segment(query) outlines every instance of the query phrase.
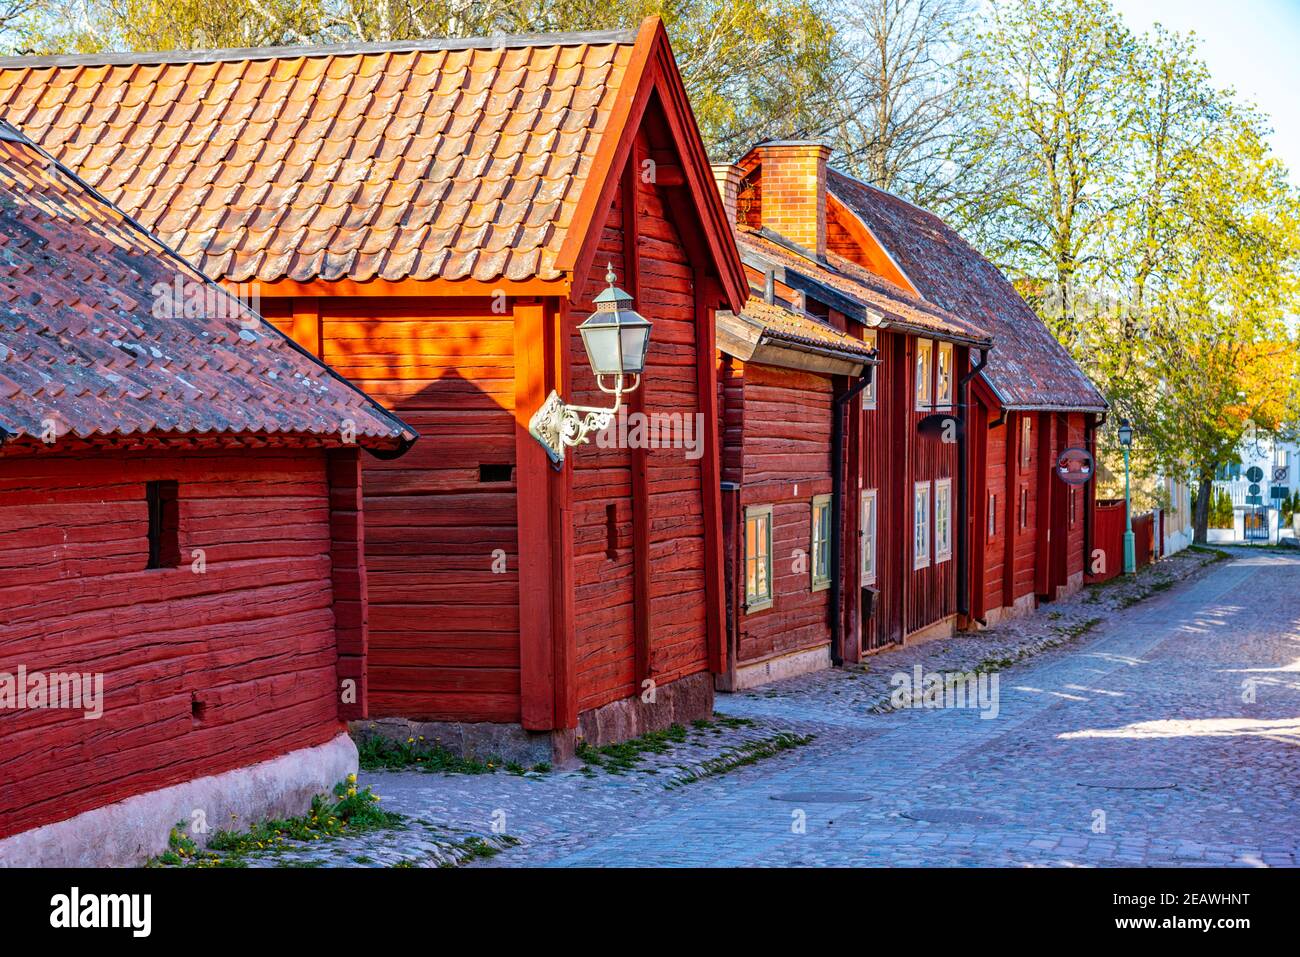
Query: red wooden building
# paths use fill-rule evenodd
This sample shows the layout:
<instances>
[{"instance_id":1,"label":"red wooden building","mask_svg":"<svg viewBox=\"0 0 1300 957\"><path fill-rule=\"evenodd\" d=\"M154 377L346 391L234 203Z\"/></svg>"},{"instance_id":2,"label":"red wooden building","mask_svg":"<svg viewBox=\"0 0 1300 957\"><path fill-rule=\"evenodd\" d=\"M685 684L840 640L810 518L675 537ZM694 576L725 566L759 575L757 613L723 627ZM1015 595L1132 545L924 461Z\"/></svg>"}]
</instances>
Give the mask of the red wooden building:
<instances>
[{"instance_id":1,"label":"red wooden building","mask_svg":"<svg viewBox=\"0 0 1300 957\"><path fill-rule=\"evenodd\" d=\"M831 582L839 567L833 547L835 418L845 385L869 374L875 359L870 346L825 322L776 302L776 282L769 291L773 302L752 298L741 314L720 313L717 321L724 514L724 564L728 596L728 669L719 679L719 688L734 691L831 664Z\"/></svg>"},{"instance_id":2,"label":"red wooden building","mask_svg":"<svg viewBox=\"0 0 1300 957\"><path fill-rule=\"evenodd\" d=\"M632 411L715 420L714 310L742 308L746 283L663 27L652 18L637 31L296 49L12 60L0 62L0 110L218 281L256 284L268 317L427 436L400 462L366 464L365 487L370 609L370 714L436 722L422 732L468 748L566 753L577 729L590 741L609 740L711 711L713 676L724 664L721 510L716 432L705 425L697 449L581 446L555 471L527 425L552 388L570 402L603 407L575 328L591 310L608 262L654 327L643 385L630 396Z\"/></svg>"},{"instance_id":3,"label":"red wooden building","mask_svg":"<svg viewBox=\"0 0 1300 957\"><path fill-rule=\"evenodd\" d=\"M804 322L838 332L879 356L870 385L854 392L854 374L841 366L798 382L785 375L782 395L733 388L726 398L728 449L738 447L745 472L735 472L742 512L736 521L747 562L776 529L783 530L769 554L776 593L754 590L754 576L737 577L733 595L737 673L750 673L757 681L814 667L825 661L856 660L862 652L888 643L952 633L958 624L956 552L960 441L934 424L955 414L958 391L972 353L981 354L991 343L982 328L922 299L890 272L888 259L871 260L861 231L834 214L828 202L825 146L795 142L761 144L734 166L714 167L720 190L734 214L736 237L752 288L761 299L784 306ZM826 596L811 595L822 583L787 573L791 548L812 549L811 513L819 503L830 508ZM794 515L810 514L807 527L775 519L778 503ZM761 457L764 444L807 456ZM792 627L800 637L764 635L764 618L778 634ZM733 371L735 355L724 351L723 369ZM840 471L837 496L834 464Z\"/></svg>"},{"instance_id":4,"label":"red wooden building","mask_svg":"<svg viewBox=\"0 0 1300 957\"><path fill-rule=\"evenodd\" d=\"M392 458L414 441L415 432L212 284L9 126L0 122L0 781L0 864L130 864L162 850L177 820L222 826L305 810L312 794L329 788L357 767L345 720L363 713L366 624L358 447Z\"/></svg>"},{"instance_id":5,"label":"red wooden building","mask_svg":"<svg viewBox=\"0 0 1300 957\"><path fill-rule=\"evenodd\" d=\"M835 171L828 172L829 214L860 234L861 263L887 262L887 269L927 301L987 330L995 340L986 365L970 382L968 443L972 478L967 506L970 561L968 596L960 609L975 624L991 623L1011 614L1020 614L1082 586L1087 566L1095 487L1069 487L1053 473L1059 453L1072 447L1095 451L1094 432L1107 407L1102 396L1002 274L938 217Z\"/></svg>"}]
</instances>

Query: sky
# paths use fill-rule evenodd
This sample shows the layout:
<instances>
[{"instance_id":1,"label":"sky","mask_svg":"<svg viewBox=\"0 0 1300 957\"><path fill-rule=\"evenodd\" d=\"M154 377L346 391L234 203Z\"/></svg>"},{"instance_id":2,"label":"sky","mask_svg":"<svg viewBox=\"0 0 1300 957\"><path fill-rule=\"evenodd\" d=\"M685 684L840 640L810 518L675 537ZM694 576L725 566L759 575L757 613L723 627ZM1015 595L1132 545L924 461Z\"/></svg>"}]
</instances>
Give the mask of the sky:
<instances>
[{"instance_id":1,"label":"sky","mask_svg":"<svg viewBox=\"0 0 1300 957\"><path fill-rule=\"evenodd\" d=\"M1134 32L1146 31L1157 22L1178 33L1195 33L1200 42L1200 52L1218 86L1235 88L1241 100L1253 103L1268 116L1273 130L1271 144L1274 152L1289 168L1292 182L1300 186L1300 0L1111 0Z\"/></svg>"}]
</instances>

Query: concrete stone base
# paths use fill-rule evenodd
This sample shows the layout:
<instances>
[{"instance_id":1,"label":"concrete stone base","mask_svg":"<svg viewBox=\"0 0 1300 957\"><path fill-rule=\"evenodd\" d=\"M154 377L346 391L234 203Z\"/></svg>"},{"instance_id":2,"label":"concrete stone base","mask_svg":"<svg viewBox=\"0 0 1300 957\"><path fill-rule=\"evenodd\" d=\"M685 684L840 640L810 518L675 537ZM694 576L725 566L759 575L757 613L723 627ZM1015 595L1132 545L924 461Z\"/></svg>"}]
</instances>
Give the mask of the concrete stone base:
<instances>
[{"instance_id":1,"label":"concrete stone base","mask_svg":"<svg viewBox=\"0 0 1300 957\"><path fill-rule=\"evenodd\" d=\"M481 761L492 759L516 763L529 767L541 763L556 763L554 732L525 730L518 724L479 722L438 722L390 717L352 722L351 731L360 739L375 734L404 743L408 738L423 739L426 745L437 745L455 754Z\"/></svg>"},{"instance_id":2,"label":"concrete stone base","mask_svg":"<svg viewBox=\"0 0 1300 957\"><path fill-rule=\"evenodd\" d=\"M694 720L712 718L714 702L714 686L712 673L701 672L656 688L655 703L645 703L637 696L610 703L582 714L579 718L578 735L588 744L597 747L630 739L652 731L664 729L675 723L686 724Z\"/></svg>"},{"instance_id":3,"label":"concrete stone base","mask_svg":"<svg viewBox=\"0 0 1300 957\"><path fill-rule=\"evenodd\" d=\"M934 640L951 638L956 634L957 616L953 614L915 631L906 636L903 643L906 647Z\"/></svg>"},{"instance_id":4,"label":"concrete stone base","mask_svg":"<svg viewBox=\"0 0 1300 957\"><path fill-rule=\"evenodd\" d=\"M375 734L399 741L423 737L425 745L436 744L456 754L482 761L493 759L530 766L545 762L560 768L573 761L579 738L595 747L627 740L652 731L712 716L714 698L713 675L702 672L656 688L654 703L643 703L639 696L616 701L579 715L579 728L550 731L527 731L517 724L478 722L435 722L401 718L368 719L351 723L351 731L360 739Z\"/></svg>"},{"instance_id":5,"label":"concrete stone base","mask_svg":"<svg viewBox=\"0 0 1300 957\"><path fill-rule=\"evenodd\" d=\"M741 691L776 681L825 669L831 667L830 645L797 651L761 661L739 664L735 667L734 674L718 675L715 684L716 690L730 692Z\"/></svg>"},{"instance_id":6,"label":"concrete stone base","mask_svg":"<svg viewBox=\"0 0 1300 957\"><path fill-rule=\"evenodd\" d=\"M1031 593L1020 597L1013 605L991 609L986 613L985 620L990 627L1001 622L1017 618L1025 617L1034 613L1037 608L1036 596ZM1080 588L1083 583L1080 579Z\"/></svg>"},{"instance_id":7,"label":"concrete stone base","mask_svg":"<svg viewBox=\"0 0 1300 957\"><path fill-rule=\"evenodd\" d=\"M170 830L179 822L193 822L201 811L209 832L188 834L201 847L217 829L241 830L265 819L301 815L309 809L313 795L330 792L333 786L357 770L357 751L349 735L341 734L328 743L291 752L274 759L216 775L207 776L139 795L0 840L0 866L55 867L136 867L167 848Z\"/></svg>"},{"instance_id":8,"label":"concrete stone base","mask_svg":"<svg viewBox=\"0 0 1300 957\"><path fill-rule=\"evenodd\" d=\"M1082 571L1069 577L1066 584L1057 588L1056 600L1061 600L1067 598L1081 590L1084 584L1084 575Z\"/></svg>"}]
</instances>

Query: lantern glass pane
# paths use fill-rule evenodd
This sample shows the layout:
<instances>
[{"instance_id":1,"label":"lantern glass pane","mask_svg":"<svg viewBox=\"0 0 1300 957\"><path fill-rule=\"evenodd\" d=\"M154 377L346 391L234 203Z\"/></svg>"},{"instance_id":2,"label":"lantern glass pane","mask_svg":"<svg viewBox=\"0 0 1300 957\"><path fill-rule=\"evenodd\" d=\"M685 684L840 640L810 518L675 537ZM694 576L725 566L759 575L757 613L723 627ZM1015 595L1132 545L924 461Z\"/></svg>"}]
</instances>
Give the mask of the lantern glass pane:
<instances>
[{"instance_id":1,"label":"lantern glass pane","mask_svg":"<svg viewBox=\"0 0 1300 957\"><path fill-rule=\"evenodd\" d=\"M640 374L643 370L650 329L648 324L635 324L621 327L622 355L622 369L629 374Z\"/></svg>"},{"instance_id":2,"label":"lantern glass pane","mask_svg":"<svg viewBox=\"0 0 1300 957\"><path fill-rule=\"evenodd\" d=\"M609 325L592 325L584 324L580 329L593 372L598 375L616 375L623 371L620 348L620 339L617 326Z\"/></svg>"}]
</instances>

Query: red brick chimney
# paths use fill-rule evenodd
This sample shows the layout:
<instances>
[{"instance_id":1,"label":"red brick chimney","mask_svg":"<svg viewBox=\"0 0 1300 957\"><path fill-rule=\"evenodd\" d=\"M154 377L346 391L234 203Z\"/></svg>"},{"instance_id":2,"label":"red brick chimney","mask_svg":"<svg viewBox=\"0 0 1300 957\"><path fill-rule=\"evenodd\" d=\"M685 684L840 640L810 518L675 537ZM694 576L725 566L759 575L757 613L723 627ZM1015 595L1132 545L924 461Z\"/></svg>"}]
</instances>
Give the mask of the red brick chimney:
<instances>
[{"instance_id":1,"label":"red brick chimney","mask_svg":"<svg viewBox=\"0 0 1300 957\"><path fill-rule=\"evenodd\" d=\"M737 205L739 189L742 177L742 172L739 166L729 163L717 163L710 166L726 212L728 222L733 225L737 223Z\"/></svg>"},{"instance_id":2,"label":"red brick chimney","mask_svg":"<svg viewBox=\"0 0 1300 957\"><path fill-rule=\"evenodd\" d=\"M823 258L826 251L826 166L831 150L822 144L809 141L781 141L761 144L757 147L761 165L761 206L762 226Z\"/></svg>"}]
</instances>

